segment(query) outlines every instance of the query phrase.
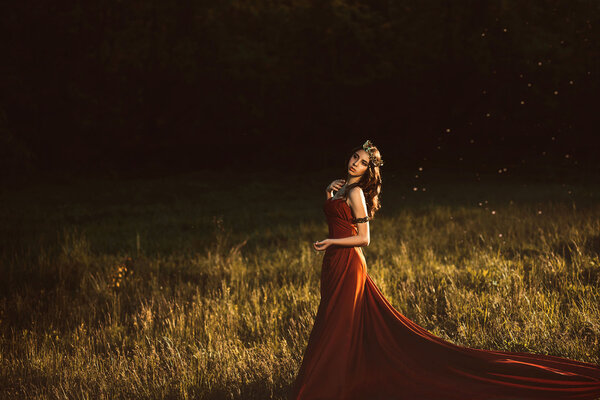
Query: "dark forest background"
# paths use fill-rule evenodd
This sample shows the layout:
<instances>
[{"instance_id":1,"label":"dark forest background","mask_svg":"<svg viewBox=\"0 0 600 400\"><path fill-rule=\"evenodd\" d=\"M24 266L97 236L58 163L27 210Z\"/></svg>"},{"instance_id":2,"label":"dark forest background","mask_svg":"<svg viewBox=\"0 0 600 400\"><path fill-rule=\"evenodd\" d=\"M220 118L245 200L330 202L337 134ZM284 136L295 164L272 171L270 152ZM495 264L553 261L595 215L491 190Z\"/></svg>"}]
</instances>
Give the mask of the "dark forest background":
<instances>
[{"instance_id":1,"label":"dark forest background","mask_svg":"<svg viewBox=\"0 0 600 400\"><path fill-rule=\"evenodd\" d=\"M138 1L25 1L1 5L0 122L0 159L3 175L50 171L75 171L84 173L218 168L280 169L300 170L343 165L348 151L368 138L381 147L387 168L410 169L425 162L449 168L491 172L504 168L513 173L543 166L597 171L600 77L600 3L592 0L463 0L366 0L270 1L266 0Z\"/></svg>"}]
</instances>

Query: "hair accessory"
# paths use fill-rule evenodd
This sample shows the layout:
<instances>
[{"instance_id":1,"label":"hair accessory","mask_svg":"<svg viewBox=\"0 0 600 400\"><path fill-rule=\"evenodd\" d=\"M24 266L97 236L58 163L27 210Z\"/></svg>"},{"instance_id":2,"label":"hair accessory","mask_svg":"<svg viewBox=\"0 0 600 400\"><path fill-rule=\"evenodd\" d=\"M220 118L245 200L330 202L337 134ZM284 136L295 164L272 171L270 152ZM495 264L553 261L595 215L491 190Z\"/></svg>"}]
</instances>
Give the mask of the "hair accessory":
<instances>
[{"instance_id":1,"label":"hair accessory","mask_svg":"<svg viewBox=\"0 0 600 400\"><path fill-rule=\"evenodd\" d=\"M375 155L374 153L375 147L370 140L367 140L362 146L364 150L368 153L370 161L374 166L378 167L383 165L383 160L377 160Z\"/></svg>"}]
</instances>

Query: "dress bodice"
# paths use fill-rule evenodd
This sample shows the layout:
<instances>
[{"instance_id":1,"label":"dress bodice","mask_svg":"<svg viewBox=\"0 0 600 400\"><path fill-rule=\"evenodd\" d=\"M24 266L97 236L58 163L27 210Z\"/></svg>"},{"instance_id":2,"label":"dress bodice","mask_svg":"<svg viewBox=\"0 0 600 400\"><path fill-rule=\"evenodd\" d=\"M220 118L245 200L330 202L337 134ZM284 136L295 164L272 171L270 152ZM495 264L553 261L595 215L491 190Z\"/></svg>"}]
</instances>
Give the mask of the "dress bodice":
<instances>
[{"instance_id":1,"label":"dress bodice","mask_svg":"<svg viewBox=\"0 0 600 400\"><path fill-rule=\"evenodd\" d=\"M353 217L351 209L344 198L331 198L326 200L323 208L327 221L329 229L329 238L342 238L357 235L357 227L352 222Z\"/></svg>"}]
</instances>

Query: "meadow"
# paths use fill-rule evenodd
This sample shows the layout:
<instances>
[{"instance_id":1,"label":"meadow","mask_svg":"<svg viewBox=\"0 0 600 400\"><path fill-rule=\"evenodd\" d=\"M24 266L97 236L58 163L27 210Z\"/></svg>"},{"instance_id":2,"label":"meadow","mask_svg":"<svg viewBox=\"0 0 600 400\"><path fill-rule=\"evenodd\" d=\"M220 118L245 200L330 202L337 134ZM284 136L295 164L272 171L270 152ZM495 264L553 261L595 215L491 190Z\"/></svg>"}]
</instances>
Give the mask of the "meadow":
<instances>
[{"instance_id":1,"label":"meadow","mask_svg":"<svg viewBox=\"0 0 600 400\"><path fill-rule=\"evenodd\" d=\"M325 185L338 177L333 170L310 175L292 174L213 173L207 171L170 176L103 178L54 178L2 190L0 200L0 399L284 399L301 361L319 302L319 276L323 253L312 250L311 242L326 238L327 227L322 210ZM457 344L477 348L550 354L600 364L600 187L595 183L573 180L490 177L480 179L438 179L415 191L407 175L384 175L381 211L371 223L371 244L364 249L369 274L391 303L403 314L436 335Z\"/></svg>"}]
</instances>

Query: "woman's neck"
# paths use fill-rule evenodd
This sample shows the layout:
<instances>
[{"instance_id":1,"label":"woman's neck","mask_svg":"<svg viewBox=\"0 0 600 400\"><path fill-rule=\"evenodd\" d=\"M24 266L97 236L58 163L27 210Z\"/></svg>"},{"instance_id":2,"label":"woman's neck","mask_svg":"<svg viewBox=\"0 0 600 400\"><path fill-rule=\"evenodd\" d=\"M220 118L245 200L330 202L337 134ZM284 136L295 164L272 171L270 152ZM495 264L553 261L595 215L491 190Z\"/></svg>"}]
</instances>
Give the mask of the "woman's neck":
<instances>
[{"instance_id":1,"label":"woman's neck","mask_svg":"<svg viewBox=\"0 0 600 400\"><path fill-rule=\"evenodd\" d=\"M349 185L357 182L360 180L360 176L354 176L348 175L346 182L344 186L349 186Z\"/></svg>"}]
</instances>

